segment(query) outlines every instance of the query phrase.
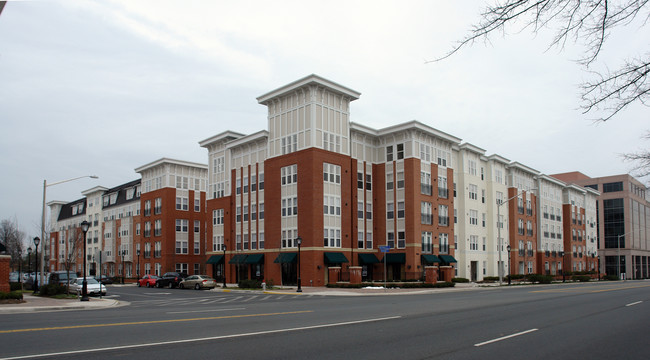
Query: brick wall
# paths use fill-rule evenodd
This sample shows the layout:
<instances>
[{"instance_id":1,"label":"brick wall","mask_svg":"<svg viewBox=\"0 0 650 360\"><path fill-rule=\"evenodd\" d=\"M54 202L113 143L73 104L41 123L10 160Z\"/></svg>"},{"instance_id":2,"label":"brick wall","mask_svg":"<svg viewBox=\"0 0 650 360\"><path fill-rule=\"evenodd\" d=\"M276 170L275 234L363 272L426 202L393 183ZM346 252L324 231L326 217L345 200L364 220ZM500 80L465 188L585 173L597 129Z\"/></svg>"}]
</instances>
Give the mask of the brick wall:
<instances>
[{"instance_id":1,"label":"brick wall","mask_svg":"<svg viewBox=\"0 0 650 360\"><path fill-rule=\"evenodd\" d=\"M0 292L10 292L9 278L10 268L10 264L11 256L7 255L0 255Z\"/></svg>"}]
</instances>

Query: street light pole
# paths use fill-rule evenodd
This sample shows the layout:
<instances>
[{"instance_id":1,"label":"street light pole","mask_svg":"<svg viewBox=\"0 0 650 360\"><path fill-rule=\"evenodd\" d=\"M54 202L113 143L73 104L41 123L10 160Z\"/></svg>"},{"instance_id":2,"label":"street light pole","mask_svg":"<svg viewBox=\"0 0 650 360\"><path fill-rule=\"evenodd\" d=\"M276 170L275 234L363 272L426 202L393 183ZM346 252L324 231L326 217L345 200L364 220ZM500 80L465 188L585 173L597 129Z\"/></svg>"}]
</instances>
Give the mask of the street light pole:
<instances>
[{"instance_id":1,"label":"street light pole","mask_svg":"<svg viewBox=\"0 0 650 360\"><path fill-rule=\"evenodd\" d=\"M124 257L126 253L126 250L121 250L120 255L121 255L122 275L122 279L121 283L124 284L125 282L125 270L124 261Z\"/></svg>"},{"instance_id":2,"label":"street light pole","mask_svg":"<svg viewBox=\"0 0 650 360\"><path fill-rule=\"evenodd\" d=\"M36 236L33 240L33 241L35 245L35 258L36 264L35 268L38 270L39 269L38 262L38 246L40 242L40 238ZM39 287L38 278L39 274L37 270L37 272L35 275L33 290L35 290L32 292L36 293L39 291ZM42 276L42 272L41 271L40 276ZM42 251L41 254L43 253Z\"/></svg>"},{"instance_id":3,"label":"street light pole","mask_svg":"<svg viewBox=\"0 0 650 360\"><path fill-rule=\"evenodd\" d=\"M43 183L43 200L42 207L41 238L46 242L45 229L46 207L46 190L48 186L52 186L72 181L84 178L98 179L98 176L94 175L87 175L60 181L48 184L46 179ZM41 267L40 271L41 275L41 284L43 281L43 276L44 254L44 250L41 253ZM84 242L84 248L86 247L85 240ZM84 258L84 265L86 261Z\"/></svg>"},{"instance_id":4,"label":"street light pole","mask_svg":"<svg viewBox=\"0 0 650 360\"><path fill-rule=\"evenodd\" d=\"M223 279L223 288L226 288L226 245L225 243L221 246L223 246L223 254L224 252L223 259L223 275L222 273Z\"/></svg>"},{"instance_id":5,"label":"street light pole","mask_svg":"<svg viewBox=\"0 0 650 360\"><path fill-rule=\"evenodd\" d=\"M617 277L619 281L621 277L620 266L620 249L621 245L620 240L621 242L621 237L625 237L627 235L631 233L630 232L620 235L617 236Z\"/></svg>"},{"instance_id":6,"label":"street light pole","mask_svg":"<svg viewBox=\"0 0 650 360\"><path fill-rule=\"evenodd\" d=\"M23 289L23 285L21 271L22 273L22 250L20 249L18 250L19 258L19 277L18 277L21 287L21 292Z\"/></svg>"},{"instance_id":7,"label":"street light pole","mask_svg":"<svg viewBox=\"0 0 650 360\"><path fill-rule=\"evenodd\" d=\"M82 296L80 301L89 301L87 290L86 267L86 240L87 234L90 224L88 221L84 220L80 225L83 232L83 241L84 245L83 250L83 273L82 292ZM101 292L101 284L100 286L100 294Z\"/></svg>"},{"instance_id":8,"label":"street light pole","mask_svg":"<svg viewBox=\"0 0 650 360\"><path fill-rule=\"evenodd\" d=\"M511 250L511 246L509 245L507 245L508 257L508 285L511 285L511 277L510 264L511 258L510 260Z\"/></svg>"},{"instance_id":9,"label":"street light pole","mask_svg":"<svg viewBox=\"0 0 650 360\"><path fill-rule=\"evenodd\" d=\"M137 269L136 271L137 275L138 280L139 278L139 274L140 276L139 269L139 261L140 253L140 249L138 249L136 250L137 256Z\"/></svg>"},{"instance_id":10,"label":"street light pole","mask_svg":"<svg viewBox=\"0 0 650 360\"><path fill-rule=\"evenodd\" d=\"M296 240L298 247L298 279L297 277L298 282L297 287L297 292L302 292L301 285L301 269L300 254L302 239L299 235Z\"/></svg>"},{"instance_id":11,"label":"street light pole","mask_svg":"<svg viewBox=\"0 0 650 360\"><path fill-rule=\"evenodd\" d=\"M32 248L30 247L29 246L27 250L28 254L28 267L27 272L29 277L31 278L31 258ZM33 280L32 282L32 289L33 287Z\"/></svg>"}]
</instances>

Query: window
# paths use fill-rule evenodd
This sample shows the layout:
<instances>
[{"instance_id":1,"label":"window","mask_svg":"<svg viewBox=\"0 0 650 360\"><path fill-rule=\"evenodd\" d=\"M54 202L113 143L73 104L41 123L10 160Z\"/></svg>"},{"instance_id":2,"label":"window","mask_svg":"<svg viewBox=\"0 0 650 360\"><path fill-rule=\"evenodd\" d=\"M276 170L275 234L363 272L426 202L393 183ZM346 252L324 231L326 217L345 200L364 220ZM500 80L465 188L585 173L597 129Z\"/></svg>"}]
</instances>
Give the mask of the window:
<instances>
[{"instance_id":1,"label":"window","mask_svg":"<svg viewBox=\"0 0 650 360\"><path fill-rule=\"evenodd\" d=\"M421 223L424 224L431 225L432 223L432 204L429 202L421 202Z\"/></svg>"},{"instance_id":2,"label":"window","mask_svg":"<svg viewBox=\"0 0 650 360\"><path fill-rule=\"evenodd\" d=\"M251 192L255 192L257 189L257 179L256 175L251 175Z\"/></svg>"},{"instance_id":3,"label":"window","mask_svg":"<svg viewBox=\"0 0 650 360\"><path fill-rule=\"evenodd\" d=\"M438 208L438 225L441 226L447 226L449 225L449 221L448 206L446 205L439 205Z\"/></svg>"},{"instance_id":4,"label":"window","mask_svg":"<svg viewBox=\"0 0 650 360\"><path fill-rule=\"evenodd\" d=\"M162 256L161 251L162 247L162 243L159 241L154 243L154 256L155 258L159 258Z\"/></svg>"},{"instance_id":5,"label":"window","mask_svg":"<svg viewBox=\"0 0 650 360\"><path fill-rule=\"evenodd\" d=\"M611 183L604 183L603 186L603 192L612 192L623 191L623 182L613 182Z\"/></svg>"},{"instance_id":6,"label":"window","mask_svg":"<svg viewBox=\"0 0 650 360\"><path fill-rule=\"evenodd\" d=\"M297 134L293 134L295 135L290 135L283 138L282 139L282 143L281 147L282 151L282 154L286 154L297 151Z\"/></svg>"},{"instance_id":7,"label":"window","mask_svg":"<svg viewBox=\"0 0 650 360\"><path fill-rule=\"evenodd\" d=\"M331 196L325 195L324 198L324 215L333 215L340 216L341 212L340 199L340 197L336 196Z\"/></svg>"},{"instance_id":8,"label":"window","mask_svg":"<svg viewBox=\"0 0 650 360\"><path fill-rule=\"evenodd\" d=\"M324 228L324 247L335 247L340 248L341 246L341 233L340 229L330 228L325 227L327 228Z\"/></svg>"},{"instance_id":9,"label":"window","mask_svg":"<svg viewBox=\"0 0 650 360\"><path fill-rule=\"evenodd\" d=\"M154 200L154 204L153 213L157 215L160 215L158 214L162 213L162 198L155 198Z\"/></svg>"},{"instance_id":10,"label":"window","mask_svg":"<svg viewBox=\"0 0 650 360\"><path fill-rule=\"evenodd\" d=\"M292 184L297 183L297 165L290 165L292 166L283 167L281 170L281 177L282 175L281 183L283 186Z\"/></svg>"},{"instance_id":11,"label":"window","mask_svg":"<svg viewBox=\"0 0 650 360\"><path fill-rule=\"evenodd\" d=\"M398 205L397 218L404 218L405 216L405 204L403 201L399 201L397 204Z\"/></svg>"},{"instance_id":12,"label":"window","mask_svg":"<svg viewBox=\"0 0 650 360\"><path fill-rule=\"evenodd\" d=\"M371 232L367 232L366 235L366 249L372 249L373 247L373 241L372 234Z\"/></svg>"},{"instance_id":13,"label":"window","mask_svg":"<svg viewBox=\"0 0 650 360\"><path fill-rule=\"evenodd\" d=\"M399 189L403 189L404 187L404 172L400 172L402 171L398 172L397 173L397 188Z\"/></svg>"},{"instance_id":14,"label":"window","mask_svg":"<svg viewBox=\"0 0 650 360\"><path fill-rule=\"evenodd\" d=\"M259 176L259 181L258 186L260 191L263 190L264 190L264 173L260 173Z\"/></svg>"},{"instance_id":15,"label":"window","mask_svg":"<svg viewBox=\"0 0 650 360\"><path fill-rule=\"evenodd\" d=\"M405 232L403 231L398 231L398 248L402 249L405 248Z\"/></svg>"},{"instance_id":16,"label":"window","mask_svg":"<svg viewBox=\"0 0 650 360\"><path fill-rule=\"evenodd\" d=\"M386 189L389 190L393 190L394 185L393 178L393 174L391 173L387 173L386 176Z\"/></svg>"},{"instance_id":17,"label":"window","mask_svg":"<svg viewBox=\"0 0 650 360\"><path fill-rule=\"evenodd\" d=\"M182 210L187 211L189 208L189 203L188 205L189 199L185 196L177 196L176 199L176 210Z\"/></svg>"},{"instance_id":18,"label":"window","mask_svg":"<svg viewBox=\"0 0 650 360\"><path fill-rule=\"evenodd\" d=\"M430 232L422 232L421 243L422 241L422 252L425 253L432 253L433 249L432 238L432 233Z\"/></svg>"},{"instance_id":19,"label":"window","mask_svg":"<svg viewBox=\"0 0 650 360\"><path fill-rule=\"evenodd\" d=\"M404 145L402 142L401 144L397 144L397 159L399 160L404 159Z\"/></svg>"},{"instance_id":20,"label":"window","mask_svg":"<svg viewBox=\"0 0 650 360\"><path fill-rule=\"evenodd\" d=\"M259 219L262 220L264 219L264 203L260 203L259 206Z\"/></svg>"},{"instance_id":21,"label":"window","mask_svg":"<svg viewBox=\"0 0 650 360\"><path fill-rule=\"evenodd\" d=\"M176 232L182 232L187 233L188 231L188 220L180 219L176 219Z\"/></svg>"},{"instance_id":22,"label":"window","mask_svg":"<svg viewBox=\"0 0 650 360\"><path fill-rule=\"evenodd\" d=\"M248 177L246 176L244 176L242 181L243 183L243 192L244 194L248 193L249 187L248 181Z\"/></svg>"},{"instance_id":23,"label":"window","mask_svg":"<svg viewBox=\"0 0 650 360\"><path fill-rule=\"evenodd\" d=\"M297 246L294 241L298 236L298 232L297 229L290 229L288 230L283 230L282 233L282 247L285 248L292 248Z\"/></svg>"},{"instance_id":24,"label":"window","mask_svg":"<svg viewBox=\"0 0 650 360\"><path fill-rule=\"evenodd\" d=\"M362 201L360 201L358 202L357 211L357 215L358 219L363 219L364 215L364 205Z\"/></svg>"},{"instance_id":25,"label":"window","mask_svg":"<svg viewBox=\"0 0 650 360\"><path fill-rule=\"evenodd\" d=\"M323 163L323 179L327 184L327 182L336 184L340 184L341 180L341 166L325 163Z\"/></svg>"},{"instance_id":26,"label":"window","mask_svg":"<svg viewBox=\"0 0 650 360\"><path fill-rule=\"evenodd\" d=\"M241 206L237 206L236 209L235 218L236 216L236 221L237 223L241 222Z\"/></svg>"},{"instance_id":27,"label":"window","mask_svg":"<svg viewBox=\"0 0 650 360\"><path fill-rule=\"evenodd\" d=\"M364 233L361 231L359 231L357 235L357 248L362 249L363 249L364 245Z\"/></svg>"},{"instance_id":28,"label":"window","mask_svg":"<svg viewBox=\"0 0 650 360\"><path fill-rule=\"evenodd\" d=\"M395 239L394 232L388 232L387 235L387 246L392 249L393 248L395 248Z\"/></svg>"},{"instance_id":29,"label":"window","mask_svg":"<svg viewBox=\"0 0 650 360\"><path fill-rule=\"evenodd\" d=\"M474 235L470 235L469 243L470 245L470 250L474 250L474 251L478 250L478 236Z\"/></svg>"},{"instance_id":30,"label":"window","mask_svg":"<svg viewBox=\"0 0 650 360\"><path fill-rule=\"evenodd\" d=\"M366 189L367 191L371 191L372 189L372 178L371 174L366 174Z\"/></svg>"},{"instance_id":31,"label":"window","mask_svg":"<svg viewBox=\"0 0 650 360\"><path fill-rule=\"evenodd\" d=\"M468 160L468 174L476 176L477 174L477 170L476 161L474 160Z\"/></svg>"},{"instance_id":32,"label":"window","mask_svg":"<svg viewBox=\"0 0 650 360\"><path fill-rule=\"evenodd\" d=\"M200 252L200 221L195 219L194 224L194 239L193 237L194 243L194 254L199 256Z\"/></svg>"},{"instance_id":33,"label":"window","mask_svg":"<svg viewBox=\"0 0 650 360\"><path fill-rule=\"evenodd\" d=\"M260 232L258 237L259 239L259 249L264 249L265 247L265 243L264 232Z\"/></svg>"},{"instance_id":34,"label":"window","mask_svg":"<svg viewBox=\"0 0 650 360\"><path fill-rule=\"evenodd\" d=\"M162 234L162 222L159 218L158 220L155 220L154 227L154 236L161 236Z\"/></svg>"},{"instance_id":35,"label":"window","mask_svg":"<svg viewBox=\"0 0 650 360\"><path fill-rule=\"evenodd\" d=\"M486 227L486 213L482 213L482 227Z\"/></svg>"},{"instance_id":36,"label":"window","mask_svg":"<svg viewBox=\"0 0 650 360\"><path fill-rule=\"evenodd\" d=\"M430 195L432 194L431 175L431 174L425 172L421 172L421 193L426 195Z\"/></svg>"},{"instance_id":37,"label":"window","mask_svg":"<svg viewBox=\"0 0 650 360\"><path fill-rule=\"evenodd\" d=\"M184 263L176 263L175 266L175 271L180 273L184 273L187 274L188 272L188 264Z\"/></svg>"},{"instance_id":38,"label":"window","mask_svg":"<svg viewBox=\"0 0 650 360\"><path fill-rule=\"evenodd\" d=\"M323 144L324 150L335 152L340 152L341 150L341 136L324 132L323 135Z\"/></svg>"},{"instance_id":39,"label":"window","mask_svg":"<svg viewBox=\"0 0 650 360\"><path fill-rule=\"evenodd\" d=\"M441 198L448 198L448 191L447 178L445 177L439 176L438 179L438 196Z\"/></svg>"},{"instance_id":40,"label":"window","mask_svg":"<svg viewBox=\"0 0 650 360\"><path fill-rule=\"evenodd\" d=\"M216 210L213 210L213 225L223 225L224 223L224 209L220 209Z\"/></svg>"},{"instance_id":41,"label":"window","mask_svg":"<svg viewBox=\"0 0 650 360\"><path fill-rule=\"evenodd\" d=\"M151 223L149 222L145 222L144 231L144 236L146 237L150 237L151 235Z\"/></svg>"},{"instance_id":42,"label":"window","mask_svg":"<svg viewBox=\"0 0 650 360\"><path fill-rule=\"evenodd\" d=\"M249 209L248 205L244 205L243 208L243 221L246 222L248 221L249 217Z\"/></svg>"},{"instance_id":43,"label":"window","mask_svg":"<svg viewBox=\"0 0 650 360\"><path fill-rule=\"evenodd\" d=\"M393 146L391 145L386 147L386 161L388 162L393 161Z\"/></svg>"},{"instance_id":44,"label":"window","mask_svg":"<svg viewBox=\"0 0 650 360\"><path fill-rule=\"evenodd\" d=\"M394 203L390 202L391 203L387 203L387 219L393 219L394 217Z\"/></svg>"},{"instance_id":45,"label":"window","mask_svg":"<svg viewBox=\"0 0 650 360\"><path fill-rule=\"evenodd\" d=\"M448 254L449 252L449 247L448 234L444 233L440 233L442 234L439 234L439 253L442 254Z\"/></svg>"},{"instance_id":46,"label":"window","mask_svg":"<svg viewBox=\"0 0 650 360\"><path fill-rule=\"evenodd\" d=\"M297 197L290 197L288 198L283 198L281 203L282 205L281 212L281 216L284 217L297 216ZM339 206L339 212L340 210L340 204ZM340 203L340 198L339 201Z\"/></svg>"},{"instance_id":47,"label":"window","mask_svg":"<svg viewBox=\"0 0 650 360\"><path fill-rule=\"evenodd\" d=\"M363 189L364 187L364 177L362 172L358 172L357 175L357 188L359 189Z\"/></svg>"},{"instance_id":48,"label":"window","mask_svg":"<svg viewBox=\"0 0 650 360\"><path fill-rule=\"evenodd\" d=\"M149 258L151 255L151 243L147 242L144 245L144 256L145 258Z\"/></svg>"},{"instance_id":49,"label":"window","mask_svg":"<svg viewBox=\"0 0 650 360\"><path fill-rule=\"evenodd\" d=\"M431 147L427 145L423 144L420 144L420 159L423 161L430 162L431 160Z\"/></svg>"},{"instance_id":50,"label":"window","mask_svg":"<svg viewBox=\"0 0 650 360\"><path fill-rule=\"evenodd\" d=\"M478 211L476 210L470 210L469 213L469 221L470 225L478 225Z\"/></svg>"},{"instance_id":51,"label":"window","mask_svg":"<svg viewBox=\"0 0 650 360\"><path fill-rule=\"evenodd\" d=\"M449 155L449 152L443 150L437 149L437 163L439 166L446 167Z\"/></svg>"},{"instance_id":52,"label":"window","mask_svg":"<svg viewBox=\"0 0 650 360\"><path fill-rule=\"evenodd\" d=\"M201 204L200 197L200 193L196 192L194 194L195 198L194 199L194 211L196 212L200 212L200 202Z\"/></svg>"},{"instance_id":53,"label":"window","mask_svg":"<svg viewBox=\"0 0 650 360\"><path fill-rule=\"evenodd\" d=\"M251 220L253 221L257 220L257 204L251 204Z\"/></svg>"},{"instance_id":54,"label":"window","mask_svg":"<svg viewBox=\"0 0 650 360\"><path fill-rule=\"evenodd\" d=\"M146 200L144 203L144 216L150 216L151 214L151 202L150 200ZM108 204L104 204L105 206ZM105 198L106 200L106 197Z\"/></svg>"},{"instance_id":55,"label":"window","mask_svg":"<svg viewBox=\"0 0 650 360\"><path fill-rule=\"evenodd\" d=\"M372 204L368 203L366 205L366 218L367 220L371 220L372 218Z\"/></svg>"},{"instance_id":56,"label":"window","mask_svg":"<svg viewBox=\"0 0 650 360\"><path fill-rule=\"evenodd\" d=\"M468 194L469 192L469 199L473 200L477 200L478 198L478 189L477 185L471 184L470 183L468 190L469 189Z\"/></svg>"}]
</instances>

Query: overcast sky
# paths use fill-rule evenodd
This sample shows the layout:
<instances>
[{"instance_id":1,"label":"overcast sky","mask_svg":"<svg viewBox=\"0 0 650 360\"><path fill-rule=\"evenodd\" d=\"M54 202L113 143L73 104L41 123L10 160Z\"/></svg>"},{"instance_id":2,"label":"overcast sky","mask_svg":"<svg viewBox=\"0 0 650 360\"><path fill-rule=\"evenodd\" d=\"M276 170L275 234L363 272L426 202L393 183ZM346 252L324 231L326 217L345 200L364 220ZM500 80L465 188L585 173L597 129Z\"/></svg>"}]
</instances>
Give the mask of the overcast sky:
<instances>
[{"instance_id":1,"label":"overcast sky","mask_svg":"<svg viewBox=\"0 0 650 360\"><path fill-rule=\"evenodd\" d=\"M650 127L648 108L637 103L607 123L594 124L597 113L583 115L579 109L578 85L590 75L572 60L578 59L580 48L569 44L565 50L547 49L551 33L512 32L506 37L497 36L488 44L478 43L439 63L424 63L443 54L477 22L484 1L143 1L9 1L0 16L0 162L0 219L15 219L30 238L39 234L43 179L52 182L95 173L99 180L84 179L47 188L47 200L73 201L82 197L81 192L98 185L110 188L140 177L133 169L162 157L207 163L207 152L197 142L229 129L247 134L267 128L266 107L257 104L255 97L313 73L361 92L361 98L351 104L351 121L378 129L415 119L484 149L548 174L577 170L594 177L630 172L631 164L623 163L618 154L636 151L649 144L640 137ZM612 35L595 69L615 68L624 58L646 50L650 39L648 29L636 24Z\"/></svg>"}]
</instances>

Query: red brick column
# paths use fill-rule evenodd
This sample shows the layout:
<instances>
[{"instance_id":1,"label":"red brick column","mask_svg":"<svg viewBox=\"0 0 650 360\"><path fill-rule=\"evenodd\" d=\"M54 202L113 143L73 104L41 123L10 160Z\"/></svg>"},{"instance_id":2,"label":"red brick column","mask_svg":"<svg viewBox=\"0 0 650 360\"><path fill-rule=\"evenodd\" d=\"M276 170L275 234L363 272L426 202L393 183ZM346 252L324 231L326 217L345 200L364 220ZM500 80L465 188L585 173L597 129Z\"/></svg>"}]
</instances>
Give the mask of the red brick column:
<instances>
[{"instance_id":1,"label":"red brick column","mask_svg":"<svg viewBox=\"0 0 650 360\"><path fill-rule=\"evenodd\" d=\"M0 255L0 292L9 292L10 290L9 277L10 269L10 265L11 255Z\"/></svg>"},{"instance_id":2,"label":"red brick column","mask_svg":"<svg viewBox=\"0 0 650 360\"><path fill-rule=\"evenodd\" d=\"M336 284L338 281L341 270L341 267L329 267L328 270L328 283L331 284Z\"/></svg>"},{"instance_id":3,"label":"red brick column","mask_svg":"<svg viewBox=\"0 0 650 360\"><path fill-rule=\"evenodd\" d=\"M425 266L425 283L433 284L437 283L438 275L438 266Z\"/></svg>"},{"instance_id":4,"label":"red brick column","mask_svg":"<svg viewBox=\"0 0 650 360\"><path fill-rule=\"evenodd\" d=\"M440 266L440 270L442 274L442 277L445 282L451 282L454 274L454 271L452 266Z\"/></svg>"},{"instance_id":5,"label":"red brick column","mask_svg":"<svg viewBox=\"0 0 650 360\"><path fill-rule=\"evenodd\" d=\"M350 275L350 284L360 284L362 281L362 267L360 266L351 266L349 267Z\"/></svg>"}]
</instances>

